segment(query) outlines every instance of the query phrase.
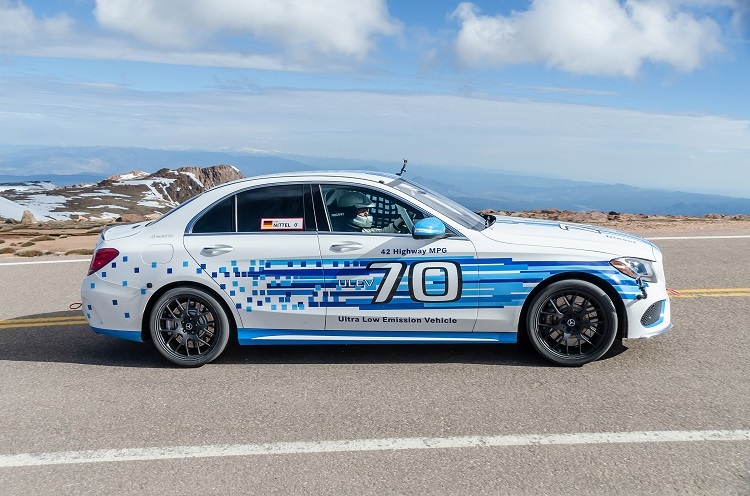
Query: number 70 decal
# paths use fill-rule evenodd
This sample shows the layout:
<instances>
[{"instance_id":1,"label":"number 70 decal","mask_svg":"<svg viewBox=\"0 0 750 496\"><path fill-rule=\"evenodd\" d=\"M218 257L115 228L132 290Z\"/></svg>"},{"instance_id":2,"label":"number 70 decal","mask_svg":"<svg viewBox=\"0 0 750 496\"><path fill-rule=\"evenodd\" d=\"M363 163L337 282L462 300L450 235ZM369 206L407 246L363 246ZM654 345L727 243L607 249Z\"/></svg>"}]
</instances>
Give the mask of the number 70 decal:
<instances>
[{"instance_id":1,"label":"number 70 decal","mask_svg":"<svg viewBox=\"0 0 750 496\"><path fill-rule=\"evenodd\" d=\"M372 301L373 304L385 304L390 302L394 296L403 277L408 267L408 285L411 299L418 302L431 303L456 301L461 297L462 289L462 280L460 264L450 261L420 261L409 265L405 262L394 261L390 262L371 262L366 269L384 269L386 272L380 284ZM443 289L441 293L427 292L427 277L434 277L442 274Z\"/></svg>"}]
</instances>

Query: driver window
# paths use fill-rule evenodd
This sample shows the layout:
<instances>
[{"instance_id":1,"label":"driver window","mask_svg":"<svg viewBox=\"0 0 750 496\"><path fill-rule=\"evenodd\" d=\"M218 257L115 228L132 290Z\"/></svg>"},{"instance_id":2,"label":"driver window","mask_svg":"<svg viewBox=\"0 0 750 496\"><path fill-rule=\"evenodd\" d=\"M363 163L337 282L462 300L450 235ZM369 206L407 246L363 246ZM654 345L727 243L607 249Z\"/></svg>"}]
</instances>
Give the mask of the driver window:
<instances>
[{"instance_id":1,"label":"driver window","mask_svg":"<svg viewBox=\"0 0 750 496\"><path fill-rule=\"evenodd\" d=\"M336 232L351 232L405 234L411 234L414 222L425 217L423 213L385 193L375 190L344 185L322 185L321 189L325 200L331 231Z\"/></svg>"}]
</instances>

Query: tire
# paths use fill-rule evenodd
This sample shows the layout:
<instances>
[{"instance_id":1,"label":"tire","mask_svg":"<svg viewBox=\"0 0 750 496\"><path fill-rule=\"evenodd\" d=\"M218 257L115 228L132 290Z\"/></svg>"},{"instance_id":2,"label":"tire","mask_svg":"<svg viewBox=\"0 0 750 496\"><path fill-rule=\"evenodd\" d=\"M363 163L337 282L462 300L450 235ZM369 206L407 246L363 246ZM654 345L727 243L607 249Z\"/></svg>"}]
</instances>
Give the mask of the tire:
<instances>
[{"instance_id":1,"label":"tire","mask_svg":"<svg viewBox=\"0 0 750 496\"><path fill-rule=\"evenodd\" d=\"M197 367L215 360L225 350L230 334L230 325L226 314L221 304L210 294L197 288L189 287L178 287L165 292L154 304L149 318L150 335L159 353L173 363L185 367Z\"/></svg>"},{"instance_id":2,"label":"tire","mask_svg":"<svg viewBox=\"0 0 750 496\"><path fill-rule=\"evenodd\" d=\"M566 366L580 366L598 359L610 349L617 335L618 322L616 309L610 297L599 287L591 283L579 280L566 280L552 283L536 296L530 307L527 318L527 327L529 340L534 348L546 359L556 364Z\"/></svg>"}]
</instances>

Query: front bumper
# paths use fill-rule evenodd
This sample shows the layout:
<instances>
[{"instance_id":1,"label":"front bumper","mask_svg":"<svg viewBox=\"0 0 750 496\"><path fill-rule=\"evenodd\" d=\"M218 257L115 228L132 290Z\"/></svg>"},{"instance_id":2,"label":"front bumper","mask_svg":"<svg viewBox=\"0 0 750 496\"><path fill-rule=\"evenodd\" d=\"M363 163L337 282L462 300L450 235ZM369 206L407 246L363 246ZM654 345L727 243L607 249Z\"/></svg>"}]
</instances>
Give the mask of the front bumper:
<instances>
[{"instance_id":1,"label":"front bumper","mask_svg":"<svg viewBox=\"0 0 750 496\"><path fill-rule=\"evenodd\" d=\"M652 337L667 332L672 328L671 317L671 307L669 298L666 288L650 286L648 289L648 297L641 300L633 300L626 303L626 310L628 325L625 337L628 339L636 339Z\"/></svg>"}]
</instances>

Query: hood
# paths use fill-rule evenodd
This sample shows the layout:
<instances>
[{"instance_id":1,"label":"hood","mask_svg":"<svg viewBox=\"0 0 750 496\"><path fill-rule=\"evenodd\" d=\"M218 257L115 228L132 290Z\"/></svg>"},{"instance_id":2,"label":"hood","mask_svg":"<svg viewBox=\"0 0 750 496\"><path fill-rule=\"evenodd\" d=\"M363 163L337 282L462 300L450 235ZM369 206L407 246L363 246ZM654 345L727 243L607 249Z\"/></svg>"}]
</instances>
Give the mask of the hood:
<instances>
[{"instance_id":1,"label":"hood","mask_svg":"<svg viewBox=\"0 0 750 496\"><path fill-rule=\"evenodd\" d=\"M481 232L486 236L495 241L516 245L536 246L565 249L581 250L606 254L614 257L627 256L653 260L660 260L660 252L656 246L641 237L619 231L588 225L557 221L498 216L496 221L489 227Z\"/></svg>"}]
</instances>

